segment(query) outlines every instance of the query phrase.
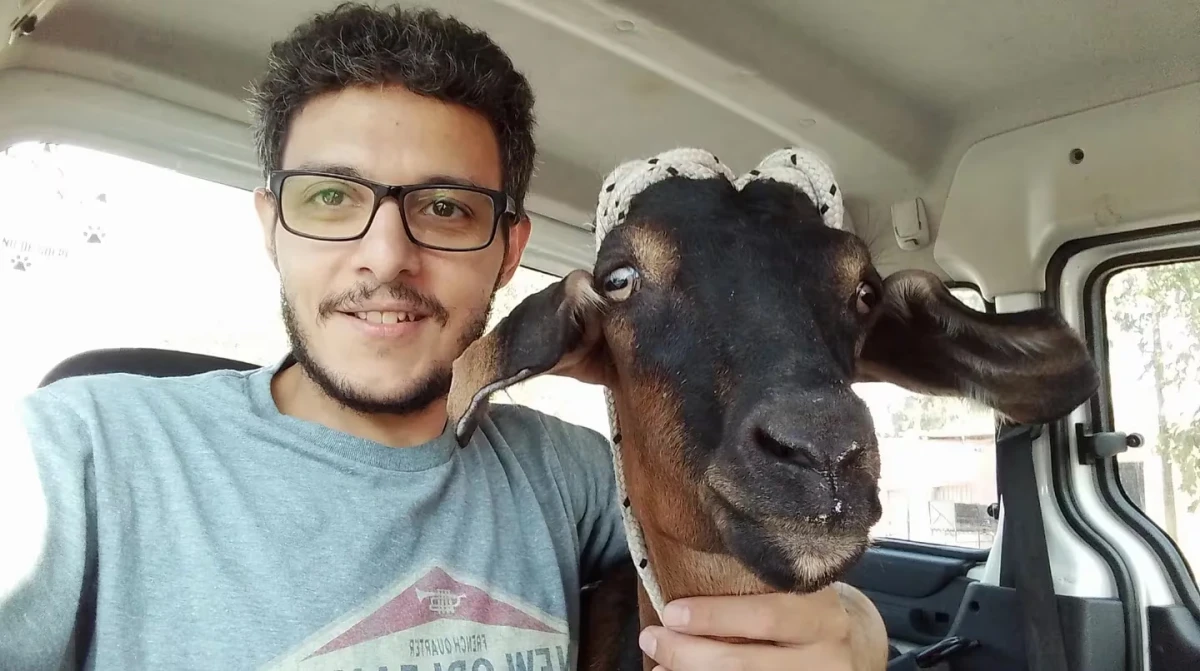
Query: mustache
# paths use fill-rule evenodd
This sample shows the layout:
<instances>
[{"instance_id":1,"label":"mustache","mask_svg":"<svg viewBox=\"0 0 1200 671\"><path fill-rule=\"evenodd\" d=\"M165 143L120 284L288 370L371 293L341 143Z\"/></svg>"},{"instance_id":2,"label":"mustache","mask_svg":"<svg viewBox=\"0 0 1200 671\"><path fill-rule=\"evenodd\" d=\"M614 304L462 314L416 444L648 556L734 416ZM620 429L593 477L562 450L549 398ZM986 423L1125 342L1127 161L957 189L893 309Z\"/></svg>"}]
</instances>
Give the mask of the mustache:
<instances>
[{"instance_id":1,"label":"mustache","mask_svg":"<svg viewBox=\"0 0 1200 671\"><path fill-rule=\"evenodd\" d=\"M402 284L374 285L361 284L353 288L325 299L318 305L318 319L324 319L338 312L346 311L355 304L365 302L378 295L385 295L393 299L412 303L443 325L447 323L450 311L435 297L421 292L407 285Z\"/></svg>"}]
</instances>

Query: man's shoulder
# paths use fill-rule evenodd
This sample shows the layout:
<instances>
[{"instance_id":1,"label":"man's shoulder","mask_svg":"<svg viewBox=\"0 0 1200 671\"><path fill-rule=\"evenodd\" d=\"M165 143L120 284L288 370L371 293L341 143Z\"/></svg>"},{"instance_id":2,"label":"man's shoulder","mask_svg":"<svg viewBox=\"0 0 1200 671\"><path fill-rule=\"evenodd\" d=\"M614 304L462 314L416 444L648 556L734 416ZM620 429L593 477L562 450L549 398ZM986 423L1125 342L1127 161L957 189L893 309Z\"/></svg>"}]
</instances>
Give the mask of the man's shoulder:
<instances>
[{"instance_id":1,"label":"man's shoulder","mask_svg":"<svg viewBox=\"0 0 1200 671\"><path fill-rule=\"evenodd\" d=\"M611 457L608 438L592 428L519 404L493 404L489 410L489 417L497 432L515 453L528 455L540 459L551 458L570 470L584 469L589 472L596 468L611 469Z\"/></svg>"},{"instance_id":2,"label":"man's shoulder","mask_svg":"<svg viewBox=\"0 0 1200 671\"><path fill-rule=\"evenodd\" d=\"M534 433L540 435L543 440L557 446L574 446L582 444L588 447L607 447L608 439L592 428L565 420L554 415L524 405L504 403L490 405L488 416L503 436Z\"/></svg>"},{"instance_id":3,"label":"man's shoulder","mask_svg":"<svg viewBox=\"0 0 1200 671\"><path fill-rule=\"evenodd\" d=\"M128 374L101 374L62 379L26 395L16 411L18 415L7 423L0 417L0 430L16 432L14 440L28 441L40 458L53 460L80 459L101 453L111 455L155 441L164 441L169 434L187 430L203 431L231 425L240 408L251 408L247 373L220 371L184 377L160 378Z\"/></svg>"},{"instance_id":4,"label":"man's shoulder","mask_svg":"<svg viewBox=\"0 0 1200 671\"><path fill-rule=\"evenodd\" d=\"M223 401L230 402L247 397L250 376L261 369L247 371L221 370L179 377L160 377L123 373L109 373L60 379L26 396L26 406L33 408L69 410L82 417L108 415L136 408L149 408L184 405L201 406Z\"/></svg>"}]
</instances>

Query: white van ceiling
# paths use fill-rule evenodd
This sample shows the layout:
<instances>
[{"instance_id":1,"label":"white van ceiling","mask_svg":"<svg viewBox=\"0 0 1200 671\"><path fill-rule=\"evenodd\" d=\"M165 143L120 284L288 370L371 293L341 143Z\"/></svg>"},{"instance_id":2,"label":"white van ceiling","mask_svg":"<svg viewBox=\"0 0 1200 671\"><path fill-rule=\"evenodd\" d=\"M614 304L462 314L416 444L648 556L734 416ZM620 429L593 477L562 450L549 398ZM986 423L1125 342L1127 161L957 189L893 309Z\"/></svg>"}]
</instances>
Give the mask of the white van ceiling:
<instances>
[{"instance_id":1,"label":"white van ceiling","mask_svg":"<svg viewBox=\"0 0 1200 671\"><path fill-rule=\"evenodd\" d=\"M451 0L434 5L488 31L530 77L538 97L540 163L530 205L559 236L548 242L564 267L590 260L589 237L575 227L587 223L601 176L619 162L681 144L708 148L736 169L747 168L766 152L784 145L809 145L829 158L845 191L856 228L870 241L885 270L905 266L951 269L954 276L1004 291L1037 290L1036 267L1009 279L980 275L957 243L953 258L936 266L933 246L914 252L900 251L891 233L891 206L921 196L936 229L964 155L981 140L1077 112L1176 88L1183 115L1200 79L1200 4L1193 0L1124 3L1081 0L1035 3L927 0L762 0L708 1ZM0 75L28 69L75 75L205 112L244 128L246 85L263 67L268 46L312 13L337 4L318 0L208 0L188 3L157 0L16 0L0 5L0 20L7 22L32 11L44 15L32 33L0 49ZM989 194L974 181L966 214L989 211L989 200L1022 199L1021 193ZM1200 154L1200 123L1171 144L1185 163L1184 148ZM1166 218L1200 216L1200 191ZM1029 257L1028 238L1007 253ZM1125 123L1145 127L1151 118L1135 115ZM1065 125L1063 142L1083 142ZM970 221L941 222L970 232ZM1105 158L1091 150L1082 167ZM983 156L981 169L1002 170ZM563 252L564 239L579 250Z\"/></svg>"}]
</instances>

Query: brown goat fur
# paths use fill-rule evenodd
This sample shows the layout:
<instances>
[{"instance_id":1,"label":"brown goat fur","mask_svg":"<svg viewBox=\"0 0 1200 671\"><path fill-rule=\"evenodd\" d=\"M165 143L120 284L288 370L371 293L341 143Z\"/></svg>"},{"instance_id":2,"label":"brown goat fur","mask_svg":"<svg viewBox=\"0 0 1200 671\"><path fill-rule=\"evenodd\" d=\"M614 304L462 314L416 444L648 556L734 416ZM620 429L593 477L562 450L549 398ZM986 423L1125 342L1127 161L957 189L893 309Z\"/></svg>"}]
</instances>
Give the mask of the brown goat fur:
<instances>
[{"instance_id":1,"label":"brown goat fur","mask_svg":"<svg viewBox=\"0 0 1200 671\"><path fill-rule=\"evenodd\" d=\"M934 274L902 270L883 280L873 266L866 245L853 234L825 226L813 202L789 184L767 181L735 189L727 180L674 177L651 185L632 199L626 220L606 235L591 273L580 270L526 300L456 361L449 407L460 443L469 439L492 391L542 373L569 375L611 389L622 437L623 468L632 508L644 529L649 557L666 599L775 591L813 592L830 588L869 546L868 530L880 519L878 449L871 416L850 385L862 381L888 381L922 393L974 398L1011 421L1037 423L1059 419L1087 399L1098 386L1098 375L1081 339L1050 309L990 316L959 303ZM877 613L855 589L837 584L838 596L861 628L856 653L867 667L882 668L887 652ZM590 598L603 609L586 620L607 633L623 629L596 624L614 604L630 604L637 577L625 570L616 584ZM603 646L585 632L581 668L611 668ZM638 589L642 625L656 623L643 591Z\"/></svg>"}]
</instances>

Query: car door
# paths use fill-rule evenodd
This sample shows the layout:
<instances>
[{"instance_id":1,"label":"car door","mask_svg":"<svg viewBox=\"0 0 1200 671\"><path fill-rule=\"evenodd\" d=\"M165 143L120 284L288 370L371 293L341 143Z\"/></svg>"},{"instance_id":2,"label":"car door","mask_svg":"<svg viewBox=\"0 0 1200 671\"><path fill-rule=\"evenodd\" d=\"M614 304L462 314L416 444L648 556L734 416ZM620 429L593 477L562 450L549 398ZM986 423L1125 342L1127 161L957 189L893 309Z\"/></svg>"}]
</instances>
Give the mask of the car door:
<instances>
[{"instance_id":1,"label":"car door","mask_svg":"<svg viewBox=\"0 0 1200 671\"><path fill-rule=\"evenodd\" d=\"M1141 667L1152 670L1194 668L1200 663L1200 595L1192 567L1200 558L1200 221L1094 238L1064 246L1052 264L1048 285L1057 288L1056 302L1087 336L1102 373L1102 389L1069 433L1075 462L1065 466L1059 488L1074 490L1079 516L1100 532L1111 547L1113 564L1127 567L1131 639L1139 645Z\"/></svg>"}]
</instances>

